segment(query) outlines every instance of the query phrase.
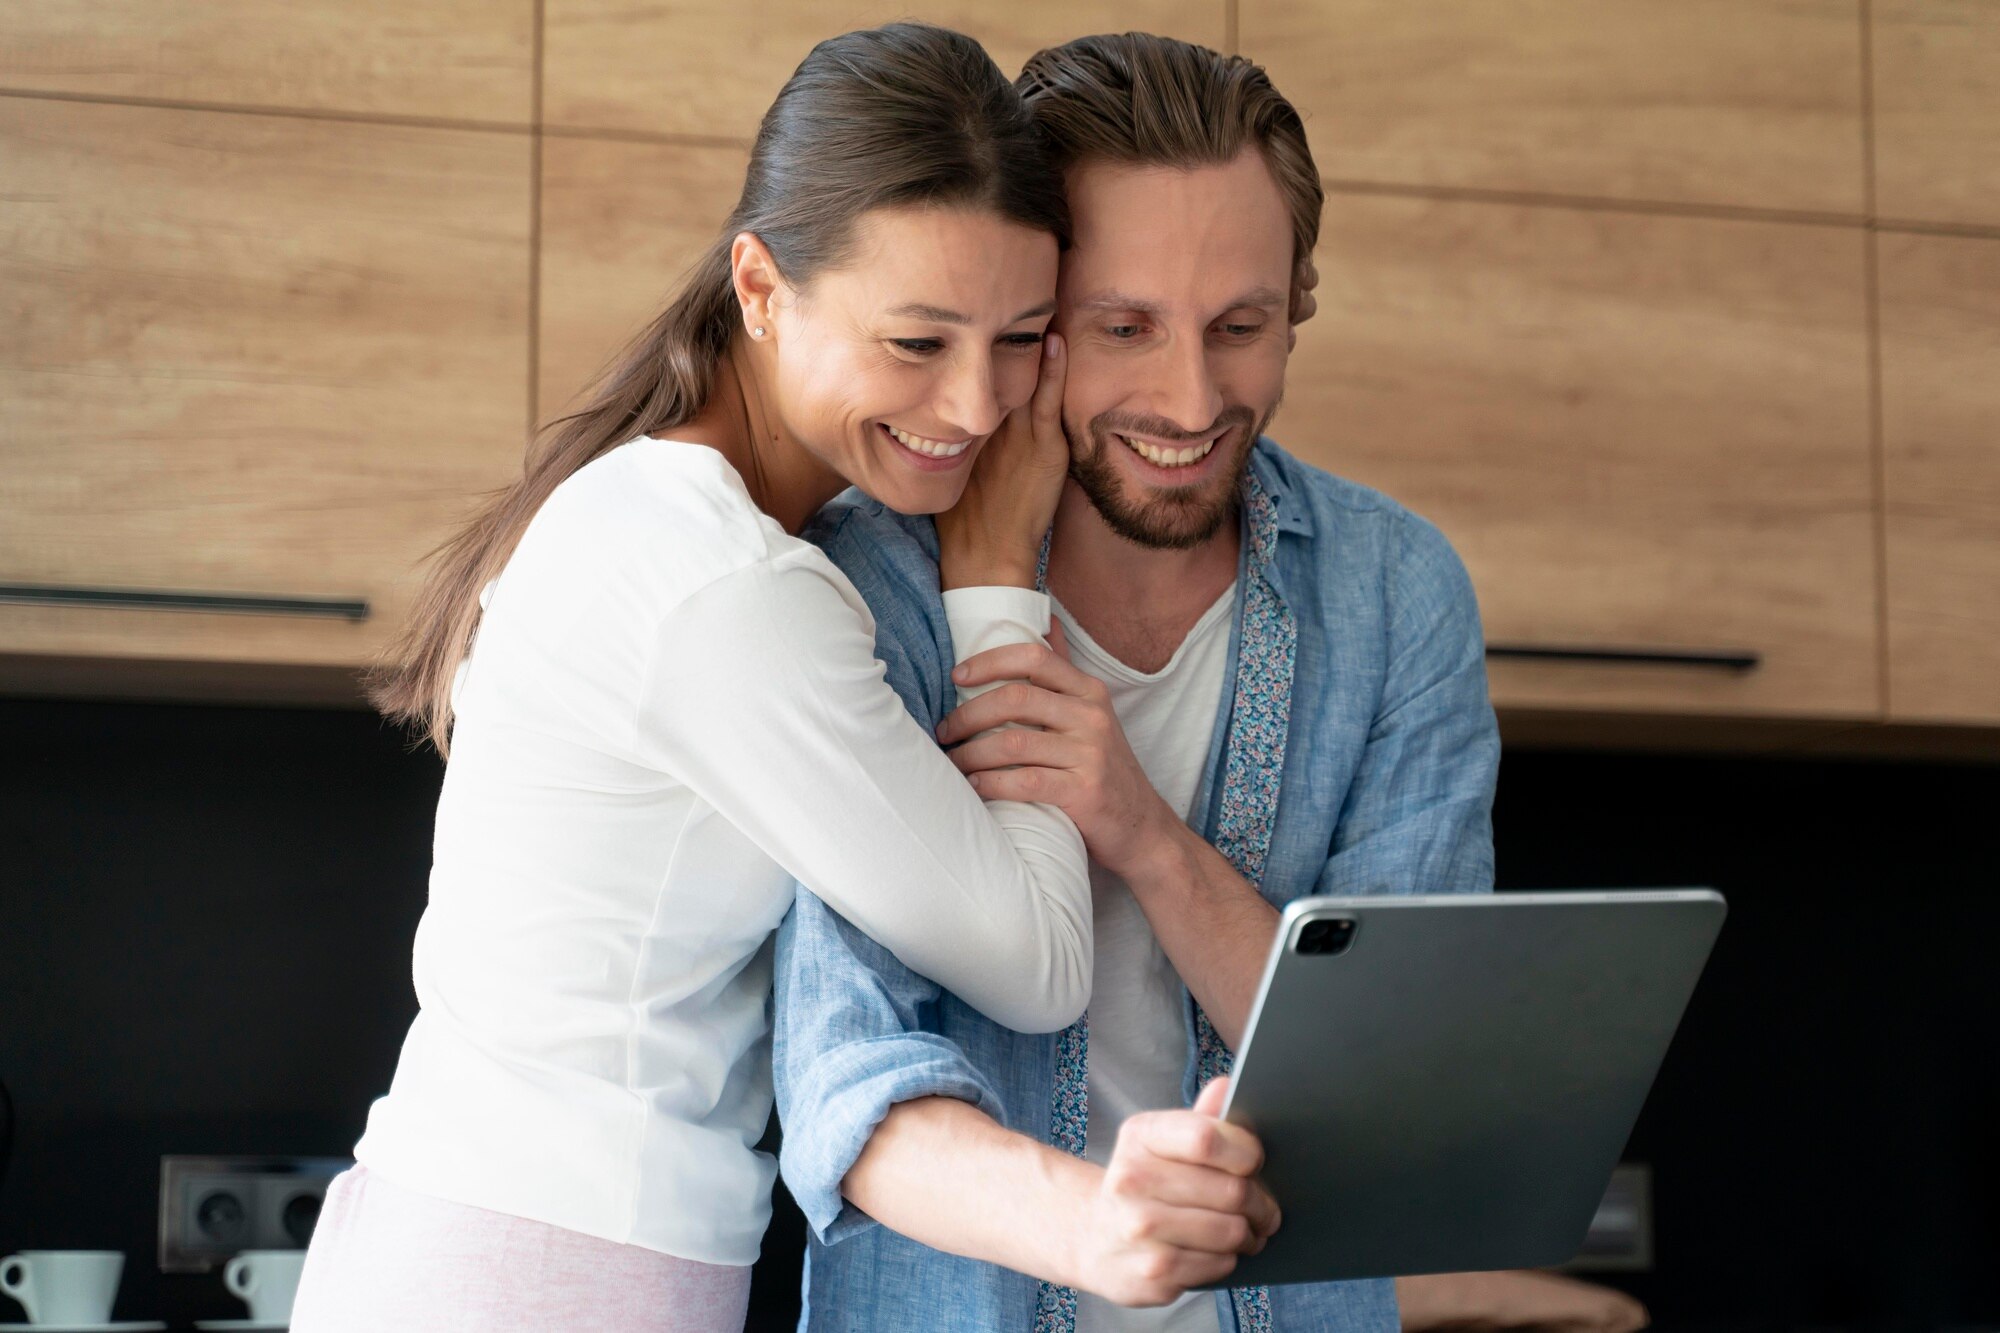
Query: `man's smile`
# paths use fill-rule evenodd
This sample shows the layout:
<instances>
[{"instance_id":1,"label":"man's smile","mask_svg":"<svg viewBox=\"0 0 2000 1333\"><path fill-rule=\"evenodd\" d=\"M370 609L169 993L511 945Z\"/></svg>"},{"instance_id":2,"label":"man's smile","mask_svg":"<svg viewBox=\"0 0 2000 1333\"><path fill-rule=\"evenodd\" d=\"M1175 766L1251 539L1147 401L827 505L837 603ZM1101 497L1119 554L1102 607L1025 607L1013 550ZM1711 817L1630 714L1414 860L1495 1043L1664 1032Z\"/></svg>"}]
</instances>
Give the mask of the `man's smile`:
<instances>
[{"instance_id":1,"label":"man's smile","mask_svg":"<svg viewBox=\"0 0 2000 1333\"><path fill-rule=\"evenodd\" d=\"M1195 444L1164 444L1151 442L1139 437L1113 432L1115 437L1148 462L1156 466L1170 469L1190 466L1208 455L1225 432L1220 432L1206 440Z\"/></svg>"}]
</instances>

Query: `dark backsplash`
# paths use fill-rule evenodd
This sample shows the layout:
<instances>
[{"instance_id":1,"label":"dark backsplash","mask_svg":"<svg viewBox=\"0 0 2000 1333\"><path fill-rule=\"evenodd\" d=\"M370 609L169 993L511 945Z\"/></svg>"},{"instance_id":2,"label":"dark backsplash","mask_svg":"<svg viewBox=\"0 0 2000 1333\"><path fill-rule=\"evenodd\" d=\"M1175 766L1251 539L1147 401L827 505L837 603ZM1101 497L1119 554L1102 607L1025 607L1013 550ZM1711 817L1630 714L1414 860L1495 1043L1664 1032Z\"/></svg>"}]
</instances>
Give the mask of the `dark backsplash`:
<instances>
[{"instance_id":1,"label":"dark backsplash","mask_svg":"<svg viewBox=\"0 0 2000 1333\"><path fill-rule=\"evenodd\" d=\"M1990 822L2000 807L2000 767L1509 752L1495 821L1503 889L1714 885L1730 897L1732 917L1626 1156L1653 1165L1656 1269L1615 1280L1647 1301L1662 1329L1930 1329L2000 1326L2000 879ZM0 1254L23 1248L119 1248L129 1256L117 1316L181 1320L242 1314L215 1276L161 1276L154 1262L158 1158L164 1153L346 1154L388 1078L412 1012L408 945L424 901L431 817L441 766L368 714L0 700L0 1072L19 1106L15 1159L0 1189ZM788 1328L796 1312L800 1218L783 1197L756 1281L751 1329Z\"/></svg>"}]
</instances>

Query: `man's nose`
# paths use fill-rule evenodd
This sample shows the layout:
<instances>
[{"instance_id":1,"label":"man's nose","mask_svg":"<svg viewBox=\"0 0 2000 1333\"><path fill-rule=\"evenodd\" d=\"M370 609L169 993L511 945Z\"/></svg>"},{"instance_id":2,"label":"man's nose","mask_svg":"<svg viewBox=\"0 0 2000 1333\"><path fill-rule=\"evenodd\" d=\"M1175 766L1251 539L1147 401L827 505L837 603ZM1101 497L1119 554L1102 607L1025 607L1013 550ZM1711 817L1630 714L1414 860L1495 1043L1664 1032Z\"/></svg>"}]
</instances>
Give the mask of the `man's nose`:
<instances>
[{"instance_id":1,"label":"man's nose","mask_svg":"<svg viewBox=\"0 0 2000 1333\"><path fill-rule=\"evenodd\" d=\"M1209 364L1202 338L1172 340L1161 373L1162 378L1154 396L1155 412L1190 434L1200 433L1211 428L1223 410L1223 400Z\"/></svg>"}]
</instances>

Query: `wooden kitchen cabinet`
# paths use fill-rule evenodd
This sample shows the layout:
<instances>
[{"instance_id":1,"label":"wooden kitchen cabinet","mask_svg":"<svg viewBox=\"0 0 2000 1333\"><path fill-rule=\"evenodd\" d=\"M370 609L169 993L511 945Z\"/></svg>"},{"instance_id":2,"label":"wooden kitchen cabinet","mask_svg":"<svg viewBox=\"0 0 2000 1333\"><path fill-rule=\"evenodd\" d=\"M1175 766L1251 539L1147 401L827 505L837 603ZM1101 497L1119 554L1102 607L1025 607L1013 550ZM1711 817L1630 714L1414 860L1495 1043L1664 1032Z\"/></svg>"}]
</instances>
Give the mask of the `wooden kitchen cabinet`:
<instances>
[{"instance_id":1,"label":"wooden kitchen cabinet","mask_svg":"<svg viewBox=\"0 0 2000 1333\"><path fill-rule=\"evenodd\" d=\"M0 583L365 599L366 620L0 604L0 654L12 660L219 663L351 668L367 661L402 619L421 558L444 537L473 496L517 471L527 428L529 143L523 135L26 99L0 99L0 104Z\"/></svg>"},{"instance_id":2,"label":"wooden kitchen cabinet","mask_svg":"<svg viewBox=\"0 0 2000 1333\"><path fill-rule=\"evenodd\" d=\"M532 110L534 0L238 0L162 3L158 0L0 0L0 89L106 98L200 103L370 115L485 120L527 124Z\"/></svg>"},{"instance_id":3,"label":"wooden kitchen cabinet","mask_svg":"<svg viewBox=\"0 0 2000 1333\"><path fill-rule=\"evenodd\" d=\"M1302 110L1321 174L1336 181L1859 214L1865 210L1859 14L1854 4L1791 0L1238 0L1239 48L1268 69L1277 87Z\"/></svg>"},{"instance_id":4,"label":"wooden kitchen cabinet","mask_svg":"<svg viewBox=\"0 0 2000 1333\"><path fill-rule=\"evenodd\" d=\"M997 5L978 0L932 0L917 4L882 3L878 0L774 0L754 5L681 0L636 5L619 0L544 0L543 113L549 125L731 138L748 141L777 92L815 43L835 34L904 18L923 19L965 32L982 42L1009 79L1033 51L1080 35L1140 29L1221 47L1226 39L1224 0L1022 0Z\"/></svg>"},{"instance_id":5,"label":"wooden kitchen cabinet","mask_svg":"<svg viewBox=\"0 0 2000 1333\"><path fill-rule=\"evenodd\" d=\"M662 310L682 274L720 230L739 196L749 153L746 148L552 137L544 143L542 164L539 287L538 413L544 420L556 415L592 381L621 347Z\"/></svg>"},{"instance_id":6,"label":"wooden kitchen cabinet","mask_svg":"<svg viewBox=\"0 0 2000 1333\"><path fill-rule=\"evenodd\" d=\"M1893 721L2000 724L2000 238L1882 233L1877 239L1879 259L1890 717Z\"/></svg>"},{"instance_id":7,"label":"wooden kitchen cabinet","mask_svg":"<svg viewBox=\"0 0 2000 1333\"><path fill-rule=\"evenodd\" d=\"M1875 718L1881 706L1862 233L1855 229L1549 207L1333 194L1319 253L1319 315L1301 330L1274 436L1310 461L1384 491L1439 524L1465 558L1480 595L1489 645L1754 652L1755 669L1492 660L1495 702L1518 709L1786 718Z\"/></svg>"},{"instance_id":8,"label":"wooden kitchen cabinet","mask_svg":"<svg viewBox=\"0 0 2000 1333\"><path fill-rule=\"evenodd\" d=\"M1877 213L1886 218L2000 226L2000 6L1989 0L1874 0L1871 18Z\"/></svg>"}]
</instances>

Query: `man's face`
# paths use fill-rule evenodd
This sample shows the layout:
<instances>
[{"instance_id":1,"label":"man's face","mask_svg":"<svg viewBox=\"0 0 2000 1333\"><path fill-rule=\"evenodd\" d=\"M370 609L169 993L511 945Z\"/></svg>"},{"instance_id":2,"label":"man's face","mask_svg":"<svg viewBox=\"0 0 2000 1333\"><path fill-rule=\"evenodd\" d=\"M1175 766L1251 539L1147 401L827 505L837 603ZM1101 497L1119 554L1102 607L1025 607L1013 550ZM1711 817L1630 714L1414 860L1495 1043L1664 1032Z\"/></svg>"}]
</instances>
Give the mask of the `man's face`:
<instances>
[{"instance_id":1,"label":"man's face","mask_svg":"<svg viewBox=\"0 0 2000 1333\"><path fill-rule=\"evenodd\" d=\"M1058 327L1071 349L1063 412L1075 479L1114 531L1149 547L1193 547L1212 537L1233 510L1252 444L1279 404L1288 352L1288 300L1293 267L1292 236L1284 200L1259 151L1252 146L1228 164L1186 170L1084 162L1067 179L1075 242L1061 264Z\"/></svg>"}]
</instances>

